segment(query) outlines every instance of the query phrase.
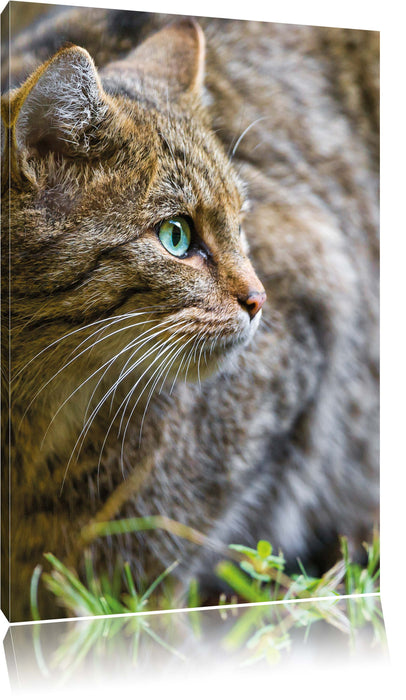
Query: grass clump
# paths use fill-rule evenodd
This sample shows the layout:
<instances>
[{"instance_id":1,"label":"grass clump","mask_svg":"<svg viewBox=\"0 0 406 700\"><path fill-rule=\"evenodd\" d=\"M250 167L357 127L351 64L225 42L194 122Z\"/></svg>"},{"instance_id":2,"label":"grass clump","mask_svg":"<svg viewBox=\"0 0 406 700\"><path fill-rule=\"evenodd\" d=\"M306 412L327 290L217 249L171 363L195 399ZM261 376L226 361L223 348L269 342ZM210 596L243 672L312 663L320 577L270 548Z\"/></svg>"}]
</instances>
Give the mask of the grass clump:
<instances>
[{"instance_id":1,"label":"grass clump","mask_svg":"<svg viewBox=\"0 0 406 700\"><path fill-rule=\"evenodd\" d=\"M374 532L372 544L364 544L367 556L367 563L364 567L350 560L348 545L348 539L341 537L341 548L342 558L331 568L320 577L309 576L299 559L300 574L288 575L285 570L285 561L282 554L274 555L271 543L261 539L256 549L239 545L230 545L231 550L237 552L242 558L240 562L224 561L218 565L216 571L219 577L238 595L242 602L270 602L292 599L364 594L368 593L375 594L379 593L379 569L380 547L378 533Z\"/></svg>"},{"instance_id":2,"label":"grass clump","mask_svg":"<svg viewBox=\"0 0 406 700\"><path fill-rule=\"evenodd\" d=\"M51 553L46 553L44 557L52 567L50 573L42 572L42 567L36 566L31 582L31 608L33 620L41 620L38 605L38 586L41 578L50 593L54 596L67 613L76 616L94 616L118 614L123 615L148 611L150 598L161 583L167 578L177 565L176 561L161 573L142 593L137 592L129 564L125 562L123 566L117 565L112 579L103 573L99 578L94 573L90 551L85 551L86 584L82 583L75 572L70 569Z\"/></svg>"},{"instance_id":3,"label":"grass clump","mask_svg":"<svg viewBox=\"0 0 406 700\"><path fill-rule=\"evenodd\" d=\"M373 643L380 648L385 648L385 633L379 599L379 537L375 531L371 544L366 545L366 566L351 561L347 538L341 538L341 560L319 578L310 576L299 561L299 573L291 575L286 571L286 564L282 552L275 553L270 542L261 539L255 548L234 544L220 550L229 555L216 567L216 573L232 593L220 594L218 614L225 623L222 646L227 652L243 654L242 666L262 662L275 664L290 651L293 630L304 629L306 639L315 623L324 623L348 636L351 648L355 650L360 630L372 629ZM169 630L154 629L149 615L125 617L132 613L145 613L155 610L168 610L183 606L175 596L176 582L171 575L176 566L176 561L142 591L137 588L129 562L118 564L111 578L104 574L96 575L89 548L85 551L83 580L72 570L50 553L45 555L51 571L43 572L41 567L36 567L31 582L31 604L33 620L39 620L38 589L42 583L62 607L67 615L94 617L87 627L80 626L72 631L55 653L54 666L62 669L69 658L69 673L87 658L90 652L103 656L113 644L120 646L124 632L126 648L130 644L133 665L138 664L144 650L151 645L184 661L184 644L181 649ZM180 524L158 517L97 524L97 536L129 531L128 528L151 529L158 525L179 536L185 535L196 544L208 544L203 535ZM192 638L203 638L203 612L194 611L187 614L187 624L180 624ZM197 581L191 581L183 607L198 608L202 604ZM241 609L235 620L231 616L237 609L227 607L236 603L283 603L277 606L256 605ZM34 625L37 660L45 666L39 641L39 626ZM120 616L101 620L95 618L107 615Z\"/></svg>"},{"instance_id":4,"label":"grass clump","mask_svg":"<svg viewBox=\"0 0 406 700\"><path fill-rule=\"evenodd\" d=\"M342 595L375 594L379 593L379 560L380 554L378 533L374 532L372 543L365 545L367 560L366 567L350 560L347 538L341 538L342 559L320 577L310 577L299 560L300 573L289 575L286 571L286 565L282 551L275 554L271 542L260 540L255 549L235 543L219 550L226 555L216 568L216 575L230 587L232 592L229 602L224 595L219 597L218 605L229 603L262 603L309 598L336 597ZM81 581L77 575L51 553L44 555L51 567L50 573L42 572L41 566L35 568L31 583L31 605L33 620L40 619L37 601L38 586L41 580L64 609L71 615L91 616L145 612L152 609L168 609L182 607L178 600L174 605L173 588L163 593L159 601L154 599L151 606L151 597L162 582L168 579L178 562L174 562L143 591L137 590L129 563L117 564L112 579L104 574L97 576L94 571L91 556L87 548L84 556L85 582ZM162 516L152 516L95 524L86 530L84 538L89 544L94 538L142 530L162 529L200 545L215 547L204 535L193 529ZM197 583L193 581L187 599L182 606L198 607L202 604Z\"/></svg>"}]
</instances>

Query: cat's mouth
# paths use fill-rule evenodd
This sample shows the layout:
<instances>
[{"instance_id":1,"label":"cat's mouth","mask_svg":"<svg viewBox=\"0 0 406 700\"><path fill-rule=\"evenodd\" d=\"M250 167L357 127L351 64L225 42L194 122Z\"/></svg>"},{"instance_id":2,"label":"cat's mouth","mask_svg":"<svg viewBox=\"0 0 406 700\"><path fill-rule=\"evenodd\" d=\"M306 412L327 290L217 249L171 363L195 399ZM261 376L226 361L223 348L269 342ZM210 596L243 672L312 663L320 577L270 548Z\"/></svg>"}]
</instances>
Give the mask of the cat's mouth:
<instances>
[{"instance_id":1,"label":"cat's mouth","mask_svg":"<svg viewBox=\"0 0 406 700\"><path fill-rule=\"evenodd\" d=\"M211 315L208 319L203 321L202 317L193 334L193 339L188 340L185 355L188 359L186 372L181 360L180 367L176 369L178 378L183 375L183 379L192 382L211 376L226 366L229 361L233 361L250 343L259 325L261 314L260 311L255 318L250 321L245 313L241 311L235 316L222 320Z\"/></svg>"},{"instance_id":2,"label":"cat's mouth","mask_svg":"<svg viewBox=\"0 0 406 700\"><path fill-rule=\"evenodd\" d=\"M218 339L213 349L213 356L217 358L223 356L225 356L231 353L239 352L249 345L254 336L259 324L259 318L254 320L247 326L240 330L231 334L232 335L225 334Z\"/></svg>"}]
</instances>

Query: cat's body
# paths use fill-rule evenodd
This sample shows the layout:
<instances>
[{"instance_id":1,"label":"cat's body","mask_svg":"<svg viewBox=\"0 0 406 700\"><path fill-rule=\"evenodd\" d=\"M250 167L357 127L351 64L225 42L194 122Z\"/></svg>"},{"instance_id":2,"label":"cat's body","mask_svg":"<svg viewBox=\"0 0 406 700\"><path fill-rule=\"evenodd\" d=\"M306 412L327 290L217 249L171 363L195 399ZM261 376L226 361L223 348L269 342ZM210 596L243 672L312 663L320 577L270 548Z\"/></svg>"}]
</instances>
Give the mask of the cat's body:
<instances>
[{"instance_id":1,"label":"cat's body","mask_svg":"<svg viewBox=\"0 0 406 700\"><path fill-rule=\"evenodd\" d=\"M21 107L16 97L7 118L17 137L10 149L11 249L3 247L4 270L11 259L11 306L4 320L11 325L11 459L2 484L10 489L12 609L2 602L13 621L28 616L28 584L33 568L46 550L78 564L77 546L80 530L91 520L162 514L199 530L217 542L254 544L268 538L291 561L335 558L337 535L346 533L357 543L372 529L378 505L378 311L377 36L372 33L199 19L207 40L203 89L203 32L189 22L176 24L155 44L128 59L128 52L172 18L132 13L72 10L16 40L11 47L11 87L17 86L67 40L88 50L100 70L102 88L86 54L67 48L35 78L33 91L23 90L21 116L13 128L13 110ZM101 539L93 553L102 566L113 566L119 550L139 579L152 579L177 557L181 578L198 575L208 591L213 585L211 553L161 531ZM183 214L194 222L196 252L180 260L163 251L152 224ZM98 407L136 347L117 355L139 333L152 334L149 354ZM71 63L76 61L78 93L52 111ZM238 232L247 193L250 204L242 222L256 276L246 257L244 238ZM99 320L136 311L138 315L105 327ZM87 418L92 418L80 452L73 450ZM177 335L158 346L166 322ZM119 407L138 380L123 420ZM267 296L261 317L263 283Z\"/></svg>"}]
</instances>

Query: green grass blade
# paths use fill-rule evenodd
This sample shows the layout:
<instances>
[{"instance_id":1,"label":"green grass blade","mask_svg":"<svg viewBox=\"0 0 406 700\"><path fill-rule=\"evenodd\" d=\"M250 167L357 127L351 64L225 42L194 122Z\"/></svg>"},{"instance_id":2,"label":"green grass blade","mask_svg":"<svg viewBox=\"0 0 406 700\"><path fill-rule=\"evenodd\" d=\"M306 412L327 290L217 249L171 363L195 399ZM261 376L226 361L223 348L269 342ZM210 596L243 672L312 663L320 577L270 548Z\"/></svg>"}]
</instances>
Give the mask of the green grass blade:
<instances>
[{"instance_id":1,"label":"green grass blade","mask_svg":"<svg viewBox=\"0 0 406 700\"><path fill-rule=\"evenodd\" d=\"M30 603L32 618L33 620L37 621L41 620L38 607L38 586L42 571L42 567L38 564L35 568L31 578L30 587Z\"/></svg>"}]
</instances>

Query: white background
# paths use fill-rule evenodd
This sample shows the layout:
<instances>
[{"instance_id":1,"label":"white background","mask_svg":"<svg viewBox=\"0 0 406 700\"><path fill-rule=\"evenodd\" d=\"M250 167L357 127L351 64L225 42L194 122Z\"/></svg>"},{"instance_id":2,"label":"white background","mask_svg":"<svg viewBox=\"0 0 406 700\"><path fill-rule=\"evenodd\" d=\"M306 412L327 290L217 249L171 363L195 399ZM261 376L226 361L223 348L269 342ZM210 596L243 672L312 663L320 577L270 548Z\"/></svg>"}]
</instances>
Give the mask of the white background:
<instances>
[{"instance_id":1,"label":"white background","mask_svg":"<svg viewBox=\"0 0 406 700\"><path fill-rule=\"evenodd\" d=\"M228 694L231 698L242 697L279 696L285 698L343 697L349 700L360 696L368 700L381 697L399 697L405 687L403 668L406 661L405 624L406 547L404 533L406 511L405 476L406 462L403 438L406 433L405 416L405 374L406 336L404 320L406 264L405 253L406 224L405 131L406 126L405 93L405 32L402 2L395 0L374 3L369 0L340 0L336 2L309 0L251 1L199 0L141 0L137 3L119 2L115 9L120 8L205 16L217 16L314 25L337 26L377 30L381 32L381 88L382 108L381 135L382 157L381 181L382 303L381 337L382 359L381 402L381 475L382 597L392 668L390 672L371 668L366 674L365 669L354 668L343 677L338 670L298 668L298 672L282 679L270 671L268 677L246 678L209 677L204 671L196 680L158 679L154 687L115 688L116 694L145 692L146 697L207 697L209 692L216 697ZM10 693L4 655L0 648L0 685L8 698ZM113 2L95 1L68 3L99 7L113 7ZM0 640L8 629L5 618L0 616ZM111 696L111 688L102 692L98 687L97 698ZM94 695L87 689L86 696ZM75 695L81 696L80 689Z\"/></svg>"}]
</instances>

